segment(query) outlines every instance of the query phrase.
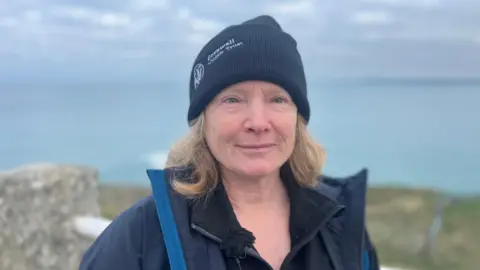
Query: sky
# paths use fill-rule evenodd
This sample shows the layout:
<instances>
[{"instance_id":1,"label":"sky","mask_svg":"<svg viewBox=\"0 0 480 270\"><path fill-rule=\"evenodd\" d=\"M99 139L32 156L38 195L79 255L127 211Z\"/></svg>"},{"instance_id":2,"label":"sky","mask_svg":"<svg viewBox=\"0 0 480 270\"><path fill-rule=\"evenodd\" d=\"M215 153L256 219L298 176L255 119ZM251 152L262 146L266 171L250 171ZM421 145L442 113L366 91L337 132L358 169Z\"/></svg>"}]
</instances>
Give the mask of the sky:
<instances>
[{"instance_id":1,"label":"sky","mask_svg":"<svg viewBox=\"0 0 480 270\"><path fill-rule=\"evenodd\" d=\"M36 82L41 81L147 81L188 80L195 56L206 42L225 27L264 14L273 16L297 41L309 78L381 77L471 77L480 76L480 0L300 0L294 1L266 0L124 0L0 0L0 81Z\"/></svg>"}]
</instances>

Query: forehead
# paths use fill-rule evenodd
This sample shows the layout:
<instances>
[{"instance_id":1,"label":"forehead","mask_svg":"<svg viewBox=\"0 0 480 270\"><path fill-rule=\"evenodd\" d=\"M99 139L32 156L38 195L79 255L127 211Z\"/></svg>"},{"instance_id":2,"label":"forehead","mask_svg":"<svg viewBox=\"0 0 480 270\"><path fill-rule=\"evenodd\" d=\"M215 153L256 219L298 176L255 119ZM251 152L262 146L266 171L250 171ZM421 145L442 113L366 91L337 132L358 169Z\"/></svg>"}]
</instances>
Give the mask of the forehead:
<instances>
[{"instance_id":1,"label":"forehead","mask_svg":"<svg viewBox=\"0 0 480 270\"><path fill-rule=\"evenodd\" d=\"M237 83L230 86L224 89L222 92L230 92L234 91L241 92L248 92L256 90L262 90L262 92L286 92L283 88L275 84L269 82L261 81L245 81L243 82Z\"/></svg>"}]
</instances>

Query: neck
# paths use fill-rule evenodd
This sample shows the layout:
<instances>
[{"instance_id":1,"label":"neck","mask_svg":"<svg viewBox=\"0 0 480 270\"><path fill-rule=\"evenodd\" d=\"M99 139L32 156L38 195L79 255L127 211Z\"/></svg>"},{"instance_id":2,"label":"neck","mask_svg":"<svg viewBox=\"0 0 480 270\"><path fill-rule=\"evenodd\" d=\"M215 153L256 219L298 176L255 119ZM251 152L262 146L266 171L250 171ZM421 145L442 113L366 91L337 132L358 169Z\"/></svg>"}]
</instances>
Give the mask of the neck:
<instances>
[{"instance_id":1,"label":"neck","mask_svg":"<svg viewBox=\"0 0 480 270\"><path fill-rule=\"evenodd\" d=\"M222 173L222 178L225 189L234 209L236 210L243 209L260 209L264 207L270 207L273 205L288 203L288 196L285 188L280 178L279 172L270 175L259 177L241 176L225 170Z\"/></svg>"}]
</instances>

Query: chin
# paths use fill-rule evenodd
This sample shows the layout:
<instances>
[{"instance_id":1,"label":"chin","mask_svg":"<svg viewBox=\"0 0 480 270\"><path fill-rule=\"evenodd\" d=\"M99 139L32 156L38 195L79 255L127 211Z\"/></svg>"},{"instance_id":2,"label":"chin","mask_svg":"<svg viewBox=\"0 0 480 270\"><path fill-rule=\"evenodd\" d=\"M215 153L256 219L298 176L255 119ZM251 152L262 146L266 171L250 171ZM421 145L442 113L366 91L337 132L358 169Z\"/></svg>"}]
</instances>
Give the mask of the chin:
<instances>
[{"instance_id":1,"label":"chin","mask_svg":"<svg viewBox=\"0 0 480 270\"><path fill-rule=\"evenodd\" d=\"M255 177L259 177L269 175L273 173L278 171L280 167L270 163L254 162L254 164L248 164L246 163L241 166L237 167L237 171L238 171L245 175Z\"/></svg>"}]
</instances>

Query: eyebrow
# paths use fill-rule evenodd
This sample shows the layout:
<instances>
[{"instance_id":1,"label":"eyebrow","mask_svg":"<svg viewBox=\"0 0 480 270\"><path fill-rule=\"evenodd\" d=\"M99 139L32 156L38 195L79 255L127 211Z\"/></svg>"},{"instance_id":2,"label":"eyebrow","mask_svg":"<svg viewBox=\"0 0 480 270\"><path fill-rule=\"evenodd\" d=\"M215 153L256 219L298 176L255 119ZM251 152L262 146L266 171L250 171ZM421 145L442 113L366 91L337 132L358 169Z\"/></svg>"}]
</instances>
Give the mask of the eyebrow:
<instances>
[{"instance_id":1,"label":"eyebrow","mask_svg":"<svg viewBox=\"0 0 480 270\"><path fill-rule=\"evenodd\" d=\"M228 92L239 93L244 93L247 91L244 88L237 86L234 87L226 89Z\"/></svg>"},{"instance_id":2,"label":"eyebrow","mask_svg":"<svg viewBox=\"0 0 480 270\"><path fill-rule=\"evenodd\" d=\"M285 91L285 94L289 95L287 91L280 87L276 85L269 85L265 87L260 87L258 90L269 93L282 93L282 95ZM243 87L241 86L237 86L233 87L227 88L224 90L227 91L231 93L233 93L246 94L244 93L248 91Z\"/></svg>"}]
</instances>

